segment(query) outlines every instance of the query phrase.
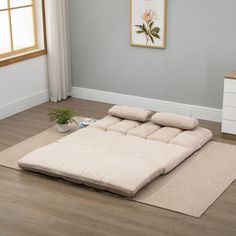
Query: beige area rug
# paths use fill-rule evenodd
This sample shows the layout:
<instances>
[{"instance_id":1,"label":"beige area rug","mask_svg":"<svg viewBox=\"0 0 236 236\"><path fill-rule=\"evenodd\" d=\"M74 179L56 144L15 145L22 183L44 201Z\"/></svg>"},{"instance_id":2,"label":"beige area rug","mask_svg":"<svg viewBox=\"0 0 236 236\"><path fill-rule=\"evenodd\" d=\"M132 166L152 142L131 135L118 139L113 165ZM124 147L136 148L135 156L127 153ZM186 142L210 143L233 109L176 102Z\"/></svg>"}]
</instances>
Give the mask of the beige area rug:
<instances>
[{"instance_id":1,"label":"beige area rug","mask_svg":"<svg viewBox=\"0 0 236 236\"><path fill-rule=\"evenodd\" d=\"M211 141L207 145L190 157L170 173L164 176L159 177L140 191L132 200L146 204L170 210L195 217L200 217L208 208L227 188L236 178L236 146ZM0 165L11 168L21 170L18 166L18 160L26 154L38 148L53 142L66 135L57 132L55 126L49 129L1 152L0 153Z\"/></svg>"}]
</instances>

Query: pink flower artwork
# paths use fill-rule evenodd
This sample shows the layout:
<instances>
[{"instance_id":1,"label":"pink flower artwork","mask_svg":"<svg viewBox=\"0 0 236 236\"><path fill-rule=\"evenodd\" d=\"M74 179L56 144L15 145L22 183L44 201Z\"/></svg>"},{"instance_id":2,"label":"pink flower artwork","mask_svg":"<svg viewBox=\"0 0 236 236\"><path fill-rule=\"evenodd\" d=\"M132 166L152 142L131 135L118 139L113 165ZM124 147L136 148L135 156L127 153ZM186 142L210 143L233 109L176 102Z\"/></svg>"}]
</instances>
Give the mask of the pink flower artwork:
<instances>
[{"instance_id":1,"label":"pink flower artwork","mask_svg":"<svg viewBox=\"0 0 236 236\"><path fill-rule=\"evenodd\" d=\"M156 19L156 14L153 10L149 9L150 10L145 10L142 16L142 18L144 22L153 21Z\"/></svg>"},{"instance_id":2,"label":"pink flower artwork","mask_svg":"<svg viewBox=\"0 0 236 236\"><path fill-rule=\"evenodd\" d=\"M130 38L131 46L143 47L150 48L166 48L166 29L167 17L166 19L167 13L167 0L130 0L131 17L130 18Z\"/></svg>"},{"instance_id":3,"label":"pink flower artwork","mask_svg":"<svg viewBox=\"0 0 236 236\"><path fill-rule=\"evenodd\" d=\"M146 38L146 44L147 46L150 40L154 46L155 43L155 39L160 39L160 34L159 36L160 28L156 26L155 25L155 21L157 17L157 16L156 12L150 9L145 9L147 10L144 10L143 14L141 17L143 21L143 24L137 25L134 26L137 28L136 33L139 34L144 34Z\"/></svg>"}]
</instances>

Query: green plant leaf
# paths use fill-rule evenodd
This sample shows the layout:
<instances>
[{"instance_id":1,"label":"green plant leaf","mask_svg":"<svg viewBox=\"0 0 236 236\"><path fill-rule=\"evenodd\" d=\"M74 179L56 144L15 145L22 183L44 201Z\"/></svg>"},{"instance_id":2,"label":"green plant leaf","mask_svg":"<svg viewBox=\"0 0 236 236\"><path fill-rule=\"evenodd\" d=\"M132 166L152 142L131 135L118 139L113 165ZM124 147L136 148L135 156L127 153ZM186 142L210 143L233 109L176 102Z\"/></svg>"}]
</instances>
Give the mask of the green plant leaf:
<instances>
[{"instance_id":1,"label":"green plant leaf","mask_svg":"<svg viewBox=\"0 0 236 236\"><path fill-rule=\"evenodd\" d=\"M143 29L143 26L141 25L135 25L135 27L137 27L141 29Z\"/></svg>"},{"instance_id":2,"label":"green plant leaf","mask_svg":"<svg viewBox=\"0 0 236 236\"><path fill-rule=\"evenodd\" d=\"M154 32L159 33L160 32L160 28L158 27L156 27L151 30Z\"/></svg>"},{"instance_id":3,"label":"green plant leaf","mask_svg":"<svg viewBox=\"0 0 236 236\"><path fill-rule=\"evenodd\" d=\"M152 36L154 36L156 38L160 39L160 38L159 34L158 34L154 32L152 32Z\"/></svg>"},{"instance_id":4,"label":"green plant leaf","mask_svg":"<svg viewBox=\"0 0 236 236\"><path fill-rule=\"evenodd\" d=\"M138 34L141 34L145 32L143 30L139 30L135 32Z\"/></svg>"},{"instance_id":5,"label":"green plant leaf","mask_svg":"<svg viewBox=\"0 0 236 236\"><path fill-rule=\"evenodd\" d=\"M49 110L49 113L48 113L50 117L50 120L53 121L55 120L58 124L66 124L70 122L73 122L73 120L72 118L76 115L78 114L73 110L69 108L57 108Z\"/></svg>"},{"instance_id":6,"label":"green plant leaf","mask_svg":"<svg viewBox=\"0 0 236 236\"><path fill-rule=\"evenodd\" d=\"M142 27L142 28L144 32L148 35L148 31L144 23Z\"/></svg>"},{"instance_id":7,"label":"green plant leaf","mask_svg":"<svg viewBox=\"0 0 236 236\"><path fill-rule=\"evenodd\" d=\"M152 29L154 22L151 22L150 25L150 29Z\"/></svg>"},{"instance_id":8,"label":"green plant leaf","mask_svg":"<svg viewBox=\"0 0 236 236\"><path fill-rule=\"evenodd\" d=\"M155 43L154 40L153 36L151 35L149 35L151 40L153 44Z\"/></svg>"}]
</instances>

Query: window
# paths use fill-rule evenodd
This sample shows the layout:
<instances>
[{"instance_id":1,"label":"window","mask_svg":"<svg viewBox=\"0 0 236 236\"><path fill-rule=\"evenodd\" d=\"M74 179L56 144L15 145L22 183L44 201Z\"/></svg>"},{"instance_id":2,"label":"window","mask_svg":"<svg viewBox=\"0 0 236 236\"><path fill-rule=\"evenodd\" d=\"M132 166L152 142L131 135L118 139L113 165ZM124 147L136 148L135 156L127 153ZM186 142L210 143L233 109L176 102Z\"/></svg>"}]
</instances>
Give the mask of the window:
<instances>
[{"instance_id":1,"label":"window","mask_svg":"<svg viewBox=\"0 0 236 236\"><path fill-rule=\"evenodd\" d=\"M5 58L14 57L20 54L26 54L24 53L35 51L33 50L45 49L44 31L43 28L44 24L43 3L45 3L41 0L0 0L0 60Z\"/></svg>"}]
</instances>

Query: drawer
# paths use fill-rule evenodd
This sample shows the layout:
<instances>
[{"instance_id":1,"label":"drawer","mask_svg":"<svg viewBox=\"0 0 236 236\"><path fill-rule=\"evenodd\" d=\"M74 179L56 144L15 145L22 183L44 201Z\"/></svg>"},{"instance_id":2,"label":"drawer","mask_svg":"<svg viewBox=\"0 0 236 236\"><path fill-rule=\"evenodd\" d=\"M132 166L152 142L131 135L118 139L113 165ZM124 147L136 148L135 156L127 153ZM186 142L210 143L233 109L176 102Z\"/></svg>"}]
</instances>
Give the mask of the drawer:
<instances>
[{"instance_id":1,"label":"drawer","mask_svg":"<svg viewBox=\"0 0 236 236\"><path fill-rule=\"evenodd\" d=\"M235 121L236 123L236 107L232 107L224 106L223 109L223 119Z\"/></svg>"},{"instance_id":2,"label":"drawer","mask_svg":"<svg viewBox=\"0 0 236 236\"><path fill-rule=\"evenodd\" d=\"M235 93L236 93L236 80L230 79L225 79L224 82L224 92Z\"/></svg>"},{"instance_id":3,"label":"drawer","mask_svg":"<svg viewBox=\"0 0 236 236\"><path fill-rule=\"evenodd\" d=\"M236 107L236 93L224 93L224 98L223 105L225 106L229 106Z\"/></svg>"},{"instance_id":4,"label":"drawer","mask_svg":"<svg viewBox=\"0 0 236 236\"><path fill-rule=\"evenodd\" d=\"M236 121L223 120L222 123L222 132L230 134L235 134L236 136Z\"/></svg>"}]
</instances>

